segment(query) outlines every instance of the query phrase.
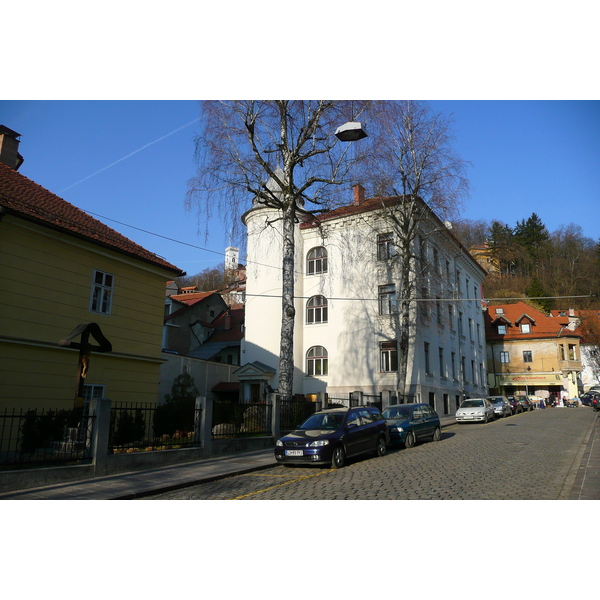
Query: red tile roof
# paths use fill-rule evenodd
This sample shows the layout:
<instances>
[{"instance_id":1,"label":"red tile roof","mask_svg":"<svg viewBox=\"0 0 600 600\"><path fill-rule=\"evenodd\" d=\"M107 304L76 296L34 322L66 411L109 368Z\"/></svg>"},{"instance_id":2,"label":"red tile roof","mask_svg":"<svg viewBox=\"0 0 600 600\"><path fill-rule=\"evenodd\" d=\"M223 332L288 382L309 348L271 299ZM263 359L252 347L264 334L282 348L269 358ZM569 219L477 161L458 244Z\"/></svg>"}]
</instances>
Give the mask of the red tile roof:
<instances>
[{"instance_id":1,"label":"red tile roof","mask_svg":"<svg viewBox=\"0 0 600 600\"><path fill-rule=\"evenodd\" d=\"M486 334L486 340L511 340L561 337L580 337L580 334L565 328L561 321L548 316L522 301L512 304L490 305L484 315ZM522 333L519 325L524 322L531 322L531 333ZM498 333L496 323L507 324L507 332L503 335ZM504 314L498 314L495 309L502 309Z\"/></svg>"},{"instance_id":2,"label":"red tile roof","mask_svg":"<svg viewBox=\"0 0 600 600\"><path fill-rule=\"evenodd\" d=\"M5 212L76 237L174 272L178 277L185 273L157 255L147 250L53 193L4 164L0 162L0 212Z\"/></svg>"},{"instance_id":3,"label":"red tile roof","mask_svg":"<svg viewBox=\"0 0 600 600\"><path fill-rule=\"evenodd\" d=\"M374 197L365 199L358 204L353 204L340 207L322 214L306 222L300 224L300 229L305 229L317 227L320 222L376 210L393 206L400 203L402 199L401 197Z\"/></svg>"}]
</instances>

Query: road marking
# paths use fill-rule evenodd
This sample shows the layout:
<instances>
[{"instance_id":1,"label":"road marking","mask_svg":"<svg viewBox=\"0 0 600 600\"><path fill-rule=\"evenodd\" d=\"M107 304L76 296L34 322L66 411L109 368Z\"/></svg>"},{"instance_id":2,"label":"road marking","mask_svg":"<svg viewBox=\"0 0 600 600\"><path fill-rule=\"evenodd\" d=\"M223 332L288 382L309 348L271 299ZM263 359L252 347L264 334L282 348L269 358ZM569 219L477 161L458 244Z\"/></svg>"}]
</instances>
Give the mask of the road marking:
<instances>
[{"instance_id":1,"label":"road marking","mask_svg":"<svg viewBox=\"0 0 600 600\"><path fill-rule=\"evenodd\" d=\"M323 471L321 472L310 475L299 477L289 481L252 492L230 499L233 500L237 500L261 493L287 485L321 475L332 472L330 471Z\"/></svg>"}]
</instances>

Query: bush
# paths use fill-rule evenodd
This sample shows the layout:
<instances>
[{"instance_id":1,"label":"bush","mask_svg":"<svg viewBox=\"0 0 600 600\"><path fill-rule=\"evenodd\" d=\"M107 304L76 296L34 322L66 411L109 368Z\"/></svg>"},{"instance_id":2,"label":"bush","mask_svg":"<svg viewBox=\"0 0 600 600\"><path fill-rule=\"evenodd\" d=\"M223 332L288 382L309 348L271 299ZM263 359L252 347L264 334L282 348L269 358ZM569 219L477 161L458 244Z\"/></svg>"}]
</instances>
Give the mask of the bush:
<instances>
[{"instance_id":1,"label":"bush","mask_svg":"<svg viewBox=\"0 0 600 600\"><path fill-rule=\"evenodd\" d=\"M165 396L165 404L158 406L155 412L153 425L155 436L167 435L173 436L176 431L194 432L195 410L195 399L199 392L195 386L193 378L187 373L182 373L176 377L172 386L171 393Z\"/></svg>"}]
</instances>

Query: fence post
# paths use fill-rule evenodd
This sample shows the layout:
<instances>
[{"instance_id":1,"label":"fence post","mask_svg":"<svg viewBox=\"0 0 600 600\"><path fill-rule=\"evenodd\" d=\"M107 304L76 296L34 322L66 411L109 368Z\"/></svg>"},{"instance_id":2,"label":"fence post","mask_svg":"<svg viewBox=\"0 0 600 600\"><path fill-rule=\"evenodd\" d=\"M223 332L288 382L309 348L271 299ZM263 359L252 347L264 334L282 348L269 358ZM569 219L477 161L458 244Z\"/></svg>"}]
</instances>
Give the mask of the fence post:
<instances>
[{"instance_id":1,"label":"fence post","mask_svg":"<svg viewBox=\"0 0 600 600\"><path fill-rule=\"evenodd\" d=\"M212 426L213 404L213 399L203 396L199 396L196 400L197 405L199 403L202 410L199 437L203 450L203 457L205 458L211 455L212 449Z\"/></svg>"},{"instance_id":2,"label":"fence post","mask_svg":"<svg viewBox=\"0 0 600 600\"><path fill-rule=\"evenodd\" d=\"M268 401L271 405L271 432L273 436L276 442L281 436L281 404L280 399L278 395L274 393L268 393Z\"/></svg>"},{"instance_id":3,"label":"fence post","mask_svg":"<svg viewBox=\"0 0 600 600\"><path fill-rule=\"evenodd\" d=\"M90 414L95 415L94 424L92 432L91 449L93 459L94 471L94 476L97 477L105 475L107 471L107 461L110 429L111 407L111 400L107 398L95 398L90 401Z\"/></svg>"},{"instance_id":4,"label":"fence post","mask_svg":"<svg viewBox=\"0 0 600 600\"><path fill-rule=\"evenodd\" d=\"M382 412L389 406L393 403L391 401L392 393L390 390L384 390L381 392L382 408Z\"/></svg>"},{"instance_id":5,"label":"fence post","mask_svg":"<svg viewBox=\"0 0 600 600\"><path fill-rule=\"evenodd\" d=\"M361 391L355 391L350 393L350 398L351 400L355 400L358 402L353 406L363 406L363 392ZM350 404L351 408L352 406L352 401Z\"/></svg>"},{"instance_id":6,"label":"fence post","mask_svg":"<svg viewBox=\"0 0 600 600\"><path fill-rule=\"evenodd\" d=\"M317 395L317 402L320 403L320 410L324 410L328 408L327 398L327 394L324 392L318 392Z\"/></svg>"}]
</instances>

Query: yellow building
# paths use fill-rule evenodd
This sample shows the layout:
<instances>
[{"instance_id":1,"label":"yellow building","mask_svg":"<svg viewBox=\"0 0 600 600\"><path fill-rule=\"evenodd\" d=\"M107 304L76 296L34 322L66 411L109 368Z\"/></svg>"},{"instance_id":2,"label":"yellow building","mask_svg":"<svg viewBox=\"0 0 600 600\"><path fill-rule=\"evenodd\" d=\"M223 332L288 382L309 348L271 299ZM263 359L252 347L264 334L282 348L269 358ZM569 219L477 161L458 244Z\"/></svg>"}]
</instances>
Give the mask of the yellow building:
<instances>
[{"instance_id":1,"label":"yellow building","mask_svg":"<svg viewBox=\"0 0 600 600\"><path fill-rule=\"evenodd\" d=\"M533 395L545 398L550 397L562 397L565 393L570 398L578 396L578 382L582 369L580 346L580 335L564 326L557 320L522 302L511 304L489 306L485 314L488 374L488 385L492 394L513 395Z\"/></svg>"},{"instance_id":2,"label":"yellow building","mask_svg":"<svg viewBox=\"0 0 600 600\"><path fill-rule=\"evenodd\" d=\"M80 394L85 398L103 396L115 401L156 402L159 382L165 283L183 272L17 172L21 159L17 151L19 134L0 125L0 408L71 408ZM90 343L103 351L92 350L87 358L75 345L85 341L80 334L69 337L78 327L93 323L98 325L87 327Z\"/></svg>"}]
</instances>

